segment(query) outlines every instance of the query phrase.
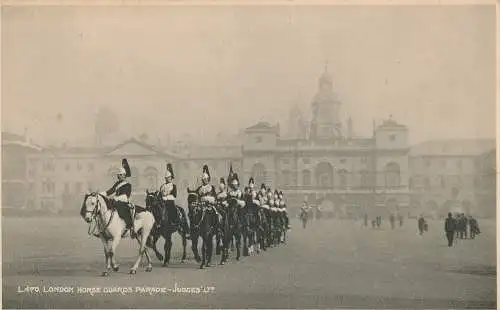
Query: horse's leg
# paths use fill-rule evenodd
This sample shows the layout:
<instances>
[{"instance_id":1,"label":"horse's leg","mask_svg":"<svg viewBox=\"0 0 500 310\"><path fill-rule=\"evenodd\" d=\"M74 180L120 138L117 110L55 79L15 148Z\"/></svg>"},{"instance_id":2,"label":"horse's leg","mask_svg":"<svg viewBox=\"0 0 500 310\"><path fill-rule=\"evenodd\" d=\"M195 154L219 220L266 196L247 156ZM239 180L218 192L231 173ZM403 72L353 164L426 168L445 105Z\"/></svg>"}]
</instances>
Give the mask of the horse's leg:
<instances>
[{"instance_id":1,"label":"horse's leg","mask_svg":"<svg viewBox=\"0 0 500 310\"><path fill-rule=\"evenodd\" d=\"M172 233L166 233L165 237L165 241L164 248L165 255L163 263L163 267L164 267L168 266L171 257L172 239Z\"/></svg>"},{"instance_id":2,"label":"horse's leg","mask_svg":"<svg viewBox=\"0 0 500 310\"><path fill-rule=\"evenodd\" d=\"M139 250L139 252L137 258L129 273L132 274L136 274L137 269L140 263L142 258L146 251L147 235L144 231L137 237L137 239L140 245Z\"/></svg>"},{"instance_id":3,"label":"horse's leg","mask_svg":"<svg viewBox=\"0 0 500 310\"><path fill-rule=\"evenodd\" d=\"M215 236L211 235L207 238L206 254L207 254L206 267L210 267L211 266L211 262L213 251L213 237Z\"/></svg>"},{"instance_id":4,"label":"horse's leg","mask_svg":"<svg viewBox=\"0 0 500 310\"><path fill-rule=\"evenodd\" d=\"M147 240L149 240L149 236L147 237L146 238L146 247L144 253L144 254L146 257L147 261L146 272L151 272L152 270L152 260L147 250ZM141 242L139 238L138 238L137 240L140 246Z\"/></svg>"},{"instance_id":5,"label":"horse's leg","mask_svg":"<svg viewBox=\"0 0 500 310\"><path fill-rule=\"evenodd\" d=\"M111 270L111 266L110 249L111 248L109 242L107 241L102 237L101 238L103 245L105 257L105 269L102 273L102 276L109 276L109 270Z\"/></svg>"},{"instance_id":6,"label":"horse's leg","mask_svg":"<svg viewBox=\"0 0 500 310\"><path fill-rule=\"evenodd\" d=\"M221 253L221 244L220 246L221 241L221 237L219 233L217 233L216 236L216 255L220 255Z\"/></svg>"},{"instance_id":7,"label":"horse's leg","mask_svg":"<svg viewBox=\"0 0 500 310\"><path fill-rule=\"evenodd\" d=\"M245 228L242 233L243 245L243 256L247 256L249 255L248 250L248 246L247 242L248 236L247 237L248 233L246 228Z\"/></svg>"},{"instance_id":8,"label":"horse's leg","mask_svg":"<svg viewBox=\"0 0 500 310\"><path fill-rule=\"evenodd\" d=\"M184 263L186 259L187 254L186 252L187 242L186 233L184 232L183 232L179 234L181 234L182 241L183 251L183 252L181 260L181 263Z\"/></svg>"},{"instance_id":9,"label":"horse's leg","mask_svg":"<svg viewBox=\"0 0 500 310\"><path fill-rule=\"evenodd\" d=\"M206 238L202 237L202 257L201 262L200 269L203 269L205 265L206 261L206 246L207 246L206 242Z\"/></svg>"},{"instance_id":10,"label":"horse's leg","mask_svg":"<svg viewBox=\"0 0 500 310\"><path fill-rule=\"evenodd\" d=\"M192 251L195 257L195 259L198 263L202 260L200 256L198 251L198 247L199 235L196 233L191 233L191 245Z\"/></svg>"},{"instance_id":11,"label":"horse's leg","mask_svg":"<svg viewBox=\"0 0 500 310\"><path fill-rule=\"evenodd\" d=\"M109 251L109 256L112 269L116 272L119 271L119 266L116 262L115 258L116 252L117 247L121 239L121 235L119 234L117 234L117 236L111 240Z\"/></svg>"},{"instance_id":12,"label":"horse's leg","mask_svg":"<svg viewBox=\"0 0 500 310\"><path fill-rule=\"evenodd\" d=\"M237 255L236 259L239 260L241 256L241 240L242 236L241 231L237 231L235 235L235 243Z\"/></svg>"},{"instance_id":13,"label":"horse's leg","mask_svg":"<svg viewBox=\"0 0 500 310\"><path fill-rule=\"evenodd\" d=\"M152 240L150 247L151 248L152 248L155 253L156 256L159 261L163 261L164 257L163 256L159 251L157 248L157 243L160 237L160 234L156 234L151 236Z\"/></svg>"}]
</instances>

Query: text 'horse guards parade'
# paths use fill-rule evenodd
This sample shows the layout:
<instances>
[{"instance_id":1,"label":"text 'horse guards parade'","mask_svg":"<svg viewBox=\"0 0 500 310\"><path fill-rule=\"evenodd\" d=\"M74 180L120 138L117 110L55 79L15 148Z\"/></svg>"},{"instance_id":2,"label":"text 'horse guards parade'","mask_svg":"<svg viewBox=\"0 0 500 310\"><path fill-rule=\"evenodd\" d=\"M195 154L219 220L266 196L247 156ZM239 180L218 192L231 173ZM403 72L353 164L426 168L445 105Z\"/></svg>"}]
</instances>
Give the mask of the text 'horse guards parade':
<instances>
[{"instance_id":1,"label":"text 'horse guards parade'","mask_svg":"<svg viewBox=\"0 0 500 310\"><path fill-rule=\"evenodd\" d=\"M170 261L173 242L171 237L176 231L181 235L183 252L181 263L187 259L187 240L191 238L191 246L195 259L200 265L200 270L211 265L215 236L216 242L216 255L221 255L220 265L224 265L229 260L230 248L234 247L236 251L236 260L240 260L242 243L244 256L284 243L286 231L289 227L283 193L276 190L273 195L271 189L262 184L261 191L256 191L253 176L249 180L249 186L245 188L245 193L241 190L238 174L233 172L231 163L227 182L221 177L218 194L212 183L208 166L204 164L201 179L203 184L195 190L187 189L188 217L182 207L176 205L177 193L174 173L171 163L166 164L165 183L156 191L146 191L146 208L131 203L132 186L127 179L132 175L127 159L122 159L122 167L117 170L117 180L107 192L94 192L85 195L80 214L89 225L88 233L101 239L104 246L106 268L102 275L107 276L110 270L119 271L116 261L116 249L121 239L128 235L139 242L139 251L138 256L129 273L134 275L144 255L147 260L146 271L152 271L152 261L147 251L148 247L154 250L157 257L166 267ZM163 256L158 250L156 244L161 236L165 239ZM198 251L198 238L202 239L202 256Z\"/></svg>"},{"instance_id":2,"label":"text 'horse guards parade'","mask_svg":"<svg viewBox=\"0 0 500 310\"><path fill-rule=\"evenodd\" d=\"M105 257L106 261L106 268L102 275L107 276L110 270L118 271L119 268L115 258L116 249L121 239L130 231L130 236L139 242L139 251L138 256L130 271L134 275L144 254L148 262L146 271L152 271L151 259L147 252L146 246L147 240L153 228L155 222L153 214L140 206L135 206L130 202L130 198L132 191L132 186L126 179L131 176L130 168L126 159L122 159L122 166L117 173L118 181L106 192L96 192L85 195L80 214L89 225L89 234L100 238L104 246Z\"/></svg>"}]
</instances>

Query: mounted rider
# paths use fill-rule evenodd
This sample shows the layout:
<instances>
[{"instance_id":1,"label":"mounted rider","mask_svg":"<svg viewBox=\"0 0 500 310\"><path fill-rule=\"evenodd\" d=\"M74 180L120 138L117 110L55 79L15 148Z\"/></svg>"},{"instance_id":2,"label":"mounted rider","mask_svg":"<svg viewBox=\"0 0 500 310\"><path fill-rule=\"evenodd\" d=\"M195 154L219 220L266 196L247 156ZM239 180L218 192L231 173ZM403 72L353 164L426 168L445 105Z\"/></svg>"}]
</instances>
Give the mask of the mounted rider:
<instances>
[{"instance_id":1,"label":"mounted rider","mask_svg":"<svg viewBox=\"0 0 500 310\"><path fill-rule=\"evenodd\" d=\"M202 184L196 191L198 194L202 203L209 208L211 208L217 214L218 224L220 224L221 216L216 207L215 207L217 195L215 189L215 187L210 184L211 177L209 171L207 164L203 166L202 180Z\"/></svg>"},{"instance_id":2,"label":"mounted rider","mask_svg":"<svg viewBox=\"0 0 500 310\"><path fill-rule=\"evenodd\" d=\"M268 203L268 200L266 192L266 187L264 183L262 183L261 186L261 190L259 191L258 198L260 202L260 207L266 210L267 213L270 209L270 207Z\"/></svg>"},{"instance_id":3,"label":"mounted rider","mask_svg":"<svg viewBox=\"0 0 500 310\"><path fill-rule=\"evenodd\" d=\"M116 209L120 217L123 218L126 224L126 228L122 235L122 239L128 230L130 230L130 237L135 239L137 237L134 226L134 222L135 210L134 205L130 202L130 198L132 191L132 185L126 179L131 176L131 171L127 159L123 158L122 161L122 167L119 168L117 172L117 180L109 190L99 193L104 197L108 198Z\"/></svg>"},{"instance_id":4,"label":"mounted rider","mask_svg":"<svg viewBox=\"0 0 500 310\"><path fill-rule=\"evenodd\" d=\"M285 222L286 229L289 230L290 228L289 223L289 219L287 210L286 205L284 198L284 195L282 191L279 192L280 208L283 213L283 217Z\"/></svg>"},{"instance_id":5,"label":"mounted rider","mask_svg":"<svg viewBox=\"0 0 500 310\"><path fill-rule=\"evenodd\" d=\"M177 207L175 203L177 196L177 186L172 182L175 177L171 163L167 163L166 171L165 176L165 183L160 186L160 192L164 209L163 216L167 215L168 223L173 226L177 226L182 225L183 230L186 234L186 238L189 238L189 229L187 226L186 216L183 209ZM185 221L180 221L182 217Z\"/></svg>"},{"instance_id":6,"label":"mounted rider","mask_svg":"<svg viewBox=\"0 0 500 310\"><path fill-rule=\"evenodd\" d=\"M230 184L231 184L231 188L229 192L228 193L229 202L234 199L239 206L241 207L245 207L245 202L242 197L243 197L243 193L242 192L239 188L239 179L237 174L236 173L232 174L232 168L228 179L231 179Z\"/></svg>"},{"instance_id":7,"label":"mounted rider","mask_svg":"<svg viewBox=\"0 0 500 310\"><path fill-rule=\"evenodd\" d=\"M221 206L223 208L227 208L228 204L227 200L228 198L227 190L226 187L226 183L223 177L220 178L219 187L219 193L217 193L217 205Z\"/></svg>"}]
</instances>

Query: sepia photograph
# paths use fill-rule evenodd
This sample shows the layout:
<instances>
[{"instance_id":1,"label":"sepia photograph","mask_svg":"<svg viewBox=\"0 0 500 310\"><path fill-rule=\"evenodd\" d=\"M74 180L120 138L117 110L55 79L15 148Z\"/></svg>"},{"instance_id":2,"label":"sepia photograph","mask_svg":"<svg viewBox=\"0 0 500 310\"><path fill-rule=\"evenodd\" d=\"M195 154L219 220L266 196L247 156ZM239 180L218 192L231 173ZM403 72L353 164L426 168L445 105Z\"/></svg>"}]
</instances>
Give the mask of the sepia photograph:
<instances>
[{"instance_id":1,"label":"sepia photograph","mask_svg":"<svg viewBox=\"0 0 500 310\"><path fill-rule=\"evenodd\" d=\"M469 4L370 4L285 2L136 3L87 3L66 5L16 4L1 6L1 151L2 309L249 309L436 309L497 309L496 182L497 5L493 2Z\"/></svg>"}]
</instances>

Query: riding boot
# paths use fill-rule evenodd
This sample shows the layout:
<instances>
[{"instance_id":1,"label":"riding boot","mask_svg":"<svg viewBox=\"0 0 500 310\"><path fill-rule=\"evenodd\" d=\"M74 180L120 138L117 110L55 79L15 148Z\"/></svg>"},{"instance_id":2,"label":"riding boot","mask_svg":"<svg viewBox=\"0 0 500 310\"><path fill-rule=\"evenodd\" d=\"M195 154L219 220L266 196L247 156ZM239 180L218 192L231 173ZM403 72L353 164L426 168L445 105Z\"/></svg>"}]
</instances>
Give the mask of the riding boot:
<instances>
[{"instance_id":1,"label":"riding boot","mask_svg":"<svg viewBox=\"0 0 500 310\"><path fill-rule=\"evenodd\" d=\"M133 240L134 239L138 236L137 235L135 231L134 218L133 212L134 211L130 210L130 236Z\"/></svg>"}]
</instances>

